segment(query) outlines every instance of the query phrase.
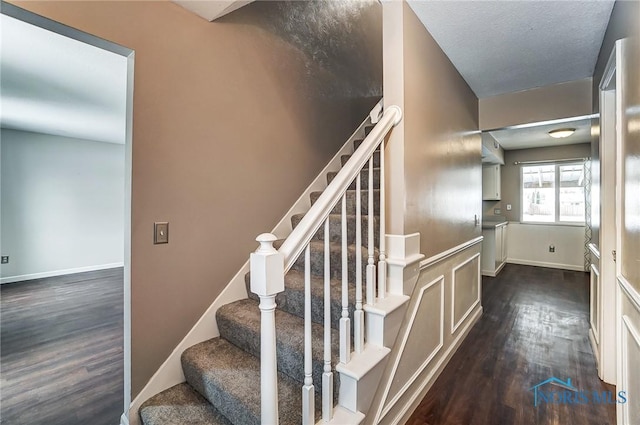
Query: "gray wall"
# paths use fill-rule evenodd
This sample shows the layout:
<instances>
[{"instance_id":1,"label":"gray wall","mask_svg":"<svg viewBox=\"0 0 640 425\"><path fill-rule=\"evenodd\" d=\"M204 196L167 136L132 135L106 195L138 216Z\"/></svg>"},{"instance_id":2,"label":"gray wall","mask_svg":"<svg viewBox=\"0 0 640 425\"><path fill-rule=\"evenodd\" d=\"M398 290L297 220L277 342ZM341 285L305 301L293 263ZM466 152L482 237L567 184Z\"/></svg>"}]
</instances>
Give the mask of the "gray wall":
<instances>
[{"instance_id":1,"label":"gray wall","mask_svg":"<svg viewBox=\"0 0 640 425\"><path fill-rule=\"evenodd\" d=\"M592 81L592 113L600 113L599 96L599 85L616 40L632 36L639 37L640 27L638 20L640 16L640 1L616 1L610 19L598 57ZM600 147L599 128L599 118L593 118L592 123L592 142L591 146L592 166L592 187L595 192L599 192L600 174L599 151ZM598 202L592 202L592 240L598 245L600 225L600 206Z\"/></svg>"},{"instance_id":2,"label":"gray wall","mask_svg":"<svg viewBox=\"0 0 640 425\"><path fill-rule=\"evenodd\" d=\"M484 217L489 217L494 215L494 209L497 208L501 209L501 216L505 216L510 221L520 222L520 165L514 165L515 161L553 160L589 157L591 150L589 142L581 144L565 145L550 147L505 151L505 164L501 169L501 201L483 201L483 209ZM506 208L507 203L512 205L512 210L507 212Z\"/></svg>"},{"instance_id":3,"label":"gray wall","mask_svg":"<svg viewBox=\"0 0 640 425\"><path fill-rule=\"evenodd\" d=\"M22 280L36 277L40 274L64 274L66 270L75 270L123 263L124 243L124 145L81 140L43 134L1 129L1 239L2 255L10 255L10 264L2 265L1 277Z\"/></svg>"},{"instance_id":4,"label":"gray wall","mask_svg":"<svg viewBox=\"0 0 640 425\"><path fill-rule=\"evenodd\" d=\"M481 215L481 137L478 131L478 101L474 94L407 3L403 1L401 10L388 9L398 23L389 24L389 47L385 36L385 54L394 55L401 49L403 58L385 58L385 100L403 106L404 120L392 132L387 148L390 152L391 186L393 190L388 208L392 210L390 233L409 234L419 232L421 236L421 252L428 257L435 255L479 236L482 230L474 222L474 215ZM392 36L394 26L402 28L402 38Z\"/></svg>"},{"instance_id":5,"label":"gray wall","mask_svg":"<svg viewBox=\"0 0 640 425\"><path fill-rule=\"evenodd\" d=\"M132 217L132 396L136 395L257 247L255 236L273 228L361 122L382 95L382 10L379 2L256 2L211 23L170 2L68 2L28 1L15 3L26 9L135 50L135 87L133 112ZM171 243L153 246L153 221L170 221Z\"/></svg>"}]
</instances>

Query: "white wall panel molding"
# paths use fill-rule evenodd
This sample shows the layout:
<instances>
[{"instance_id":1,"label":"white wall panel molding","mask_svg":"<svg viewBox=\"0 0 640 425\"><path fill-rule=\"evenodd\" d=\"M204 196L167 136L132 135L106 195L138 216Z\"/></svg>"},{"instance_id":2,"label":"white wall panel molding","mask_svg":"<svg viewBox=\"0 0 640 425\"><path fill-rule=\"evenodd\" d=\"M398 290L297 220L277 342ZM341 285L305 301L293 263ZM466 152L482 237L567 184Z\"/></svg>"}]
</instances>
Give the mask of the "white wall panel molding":
<instances>
[{"instance_id":1,"label":"white wall panel molding","mask_svg":"<svg viewBox=\"0 0 640 425\"><path fill-rule=\"evenodd\" d=\"M365 420L365 424L395 424L403 422L439 375L482 313L481 298L480 252L482 237L469 241L453 249L435 256L431 259L423 262L402 324L395 344L389 357L389 361L371 408ZM455 322L455 334L449 333ZM455 307L454 301L459 304L457 310L452 311ZM465 298L464 291L470 292Z\"/></svg>"},{"instance_id":2,"label":"white wall panel molding","mask_svg":"<svg viewBox=\"0 0 640 425\"><path fill-rule=\"evenodd\" d=\"M480 253L477 253L453 268L452 273L451 296L451 334L454 334L456 331L473 311L481 302L481 278ZM456 295L458 288L458 284L460 281L462 285L470 283L456 278L458 272L466 267L472 267L473 262L475 262L476 276L475 281L476 297L463 314L458 319L456 316ZM465 288L469 290L474 288ZM472 286L475 282L471 282Z\"/></svg>"},{"instance_id":3,"label":"white wall panel molding","mask_svg":"<svg viewBox=\"0 0 640 425\"><path fill-rule=\"evenodd\" d=\"M435 356L443 348L445 308L445 298L444 300L445 291L444 286L445 278L443 274L434 279L421 288L418 294L418 298L412 311L408 322L408 326L400 345L399 351L401 355L397 357L393 363L391 375L395 377L397 375L400 364L405 357L405 350L419 311L423 301L425 292L438 285L440 292L439 330L439 343L433 349L416 371L394 395L391 394L393 381L389 381L384 393L384 401L390 396L392 396L391 400L382 409L381 416L385 416L430 363Z\"/></svg>"}]
</instances>

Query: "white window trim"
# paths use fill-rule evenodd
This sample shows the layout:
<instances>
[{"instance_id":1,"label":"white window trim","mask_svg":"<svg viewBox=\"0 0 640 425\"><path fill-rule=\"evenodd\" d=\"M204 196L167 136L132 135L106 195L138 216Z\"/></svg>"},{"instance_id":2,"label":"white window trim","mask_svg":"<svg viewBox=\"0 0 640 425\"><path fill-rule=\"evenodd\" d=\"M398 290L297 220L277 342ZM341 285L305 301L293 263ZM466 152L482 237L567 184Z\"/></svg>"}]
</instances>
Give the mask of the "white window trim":
<instances>
[{"instance_id":1,"label":"white window trim","mask_svg":"<svg viewBox=\"0 0 640 425\"><path fill-rule=\"evenodd\" d=\"M567 165L582 165L584 170L584 163L580 161L572 161L570 162L558 160L558 162L550 161L548 163L539 165L553 165L555 169L554 179L555 177L554 188L555 204L554 221L545 222L531 221L524 221L524 214L523 189L523 171L524 167L531 167L531 165L522 164L519 171L520 177L519 187L520 217L520 223L523 224L539 225L554 226L564 226L583 227L586 225L586 221L560 221L559 218L560 209L559 188L559 180L560 178L559 167Z\"/></svg>"}]
</instances>

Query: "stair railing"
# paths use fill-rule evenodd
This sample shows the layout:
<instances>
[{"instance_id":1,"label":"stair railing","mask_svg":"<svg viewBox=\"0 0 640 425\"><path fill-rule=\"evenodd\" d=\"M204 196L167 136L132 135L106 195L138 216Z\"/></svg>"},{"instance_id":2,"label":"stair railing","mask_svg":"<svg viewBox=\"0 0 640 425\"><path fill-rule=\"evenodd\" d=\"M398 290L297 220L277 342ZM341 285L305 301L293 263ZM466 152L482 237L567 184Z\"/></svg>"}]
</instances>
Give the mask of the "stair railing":
<instances>
[{"instance_id":1,"label":"stair railing","mask_svg":"<svg viewBox=\"0 0 640 425\"><path fill-rule=\"evenodd\" d=\"M355 201L355 277L356 293L354 319L354 350L357 354L365 348L365 335L363 301L371 305L386 296L385 209L384 164L384 140L389 131L402 120L402 110L396 105L385 108L377 123L291 233L277 251L273 246L277 236L266 233L257 237L260 246L251 256L251 291L260 296L261 324L261 424L278 425L278 395L275 321L276 295L284 290L284 276L304 252L305 301L304 328L305 337L304 350L304 383L302 389L302 425L315 424L314 388L312 366L312 342L310 241L324 224L324 339L322 389L322 421L329 421L333 416L333 369L331 363L330 260L330 230L329 215L341 200L341 207L341 316L339 324L339 358L341 363L348 364L351 358L351 320L349 316L348 286L349 282L348 263L347 212L346 205L347 191L355 180ZM367 254L365 300L363 300L362 271L361 174L368 163L367 188ZM377 268L375 262L374 207L374 153L380 146L380 217Z\"/></svg>"}]
</instances>

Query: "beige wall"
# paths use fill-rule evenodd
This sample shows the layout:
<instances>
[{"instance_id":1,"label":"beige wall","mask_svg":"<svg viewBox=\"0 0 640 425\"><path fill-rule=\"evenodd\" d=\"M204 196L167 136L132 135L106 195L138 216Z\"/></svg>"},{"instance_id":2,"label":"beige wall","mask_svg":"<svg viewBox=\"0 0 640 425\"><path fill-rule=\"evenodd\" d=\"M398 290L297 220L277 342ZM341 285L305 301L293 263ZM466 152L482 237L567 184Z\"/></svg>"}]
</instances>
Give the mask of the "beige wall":
<instances>
[{"instance_id":1,"label":"beige wall","mask_svg":"<svg viewBox=\"0 0 640 425\"><path fill-rule=\"evenodd\" d=\"M21 7L135 50L135 81L133 135L132 244L132 396L138 392L255 249L254 237L272 228L372 108L381 95L381 7L376 3L357 3L345 9L323 8L322 3L311 4L313 14L321 14L330 21L307 16L304 2L256 2L212 24L169 2L15 2ZM171 236L169 245L152 245L153 221L170 221ZM318 27L317 22L332 22L328 27Z\"/></svg>"},{"instance_id":2,"label":"beige wall","mask_svg":"<svg viewBox=\"0 0 640 425\"><path fill-rule=\"evenodd\" d=\"M509 126L591 114L592 94L592 82L591 78L579 80L547 86L485 98L479 99L479 121L481 130L497 129Z\"/></svg>"},{"instance_id":3,"label":"beige wall","mask_svg":"<svg viewBox=\"0 0 640 425\"><path fill-rule=\"evenodd\" d=\"M514 162L519 161L550 160L556 160L572 158L582 158L590 156L590 143L581 143L583 144L565 145L551 147L505 151L505 164L501 169L501 201L483 201L483 211L485 214L485 218L492 216L495 208L501 209L501 216L505 216L510 221L520 222L520 171L521 165L515 165ZM512 210L507 212L506 208L507 203L512 205Z\"/></svg>"},{"instance_id":4,"label":"beige wall","mask_svg":"<svg viewBox=\"0 0 640 425\"><path fill-rule=\"evenodd\" d=\"M481 138L478 129L478 102L474 94L409 6L403 1L402 15L398 13L399 4L387 6L396 9L397 48L402 50L404 58L401 71L397 77L402 79L401 94L394 93L398 100L403 102L404 117L401 136L394 128L391 149L398 148L391 156L397 159L401 158L402 173L394 172L395 177L404 176L399 185L404 184L402 203L391 203L390 207L401 211L403 223L401 231L405 234L421 232L421 251L429 257L479 236L482 230L474 222L474 215L480 216L481 194ZM392 94L385 78L385 96ZM385 61L385 68L400 66ZM403 143L398 142L402 136Z\"/></svg>"}]
</instances>

